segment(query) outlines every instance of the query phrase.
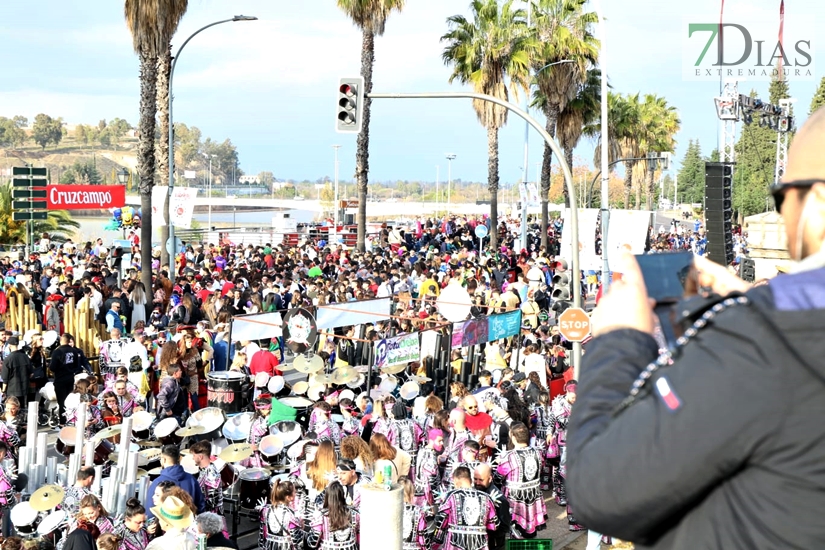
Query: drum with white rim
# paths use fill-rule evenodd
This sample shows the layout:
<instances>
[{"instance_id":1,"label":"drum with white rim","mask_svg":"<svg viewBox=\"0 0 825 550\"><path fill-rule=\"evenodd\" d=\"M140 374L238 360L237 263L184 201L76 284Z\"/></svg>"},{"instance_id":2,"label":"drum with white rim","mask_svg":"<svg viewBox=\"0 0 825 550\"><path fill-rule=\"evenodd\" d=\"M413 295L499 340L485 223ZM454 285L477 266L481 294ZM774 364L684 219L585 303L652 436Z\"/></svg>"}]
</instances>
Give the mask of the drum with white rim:
<instances>
[{"instance_id":1,"label":"drum with white rim","mask_svg":"<svg viewBox=\"0 0 825 550\"><path fill-rule=\"evenodd\" d=\"M294 408L297 412L296 417L296 421L302 425L306 429L309 422L310 410L314 403L312 400L302 397L292 396L277 399L282 404Z\"/></svg>"},{"instance_id":2,"label":"drum with white rim","mask_svg":"<svg viewBox=\"0 0 825 550\"><path fill-rule=\"evenodd\" d=\"M158 422L154 429L154 434L157 440L161 442L163 445L170 444L179 444L183 439L175 433L180 427L177 419L173 417L169 417Z\"/></svg>"},{"instance_id":3,"label":"drum with white rim","mask_svg":"<svg viewBox=\"0 0 825 550\"><path fill-rule=\"evenodd\" d=\"M228 413L240 412L243 407L243 388L246 377L244 374L236 371L218 371L207 374L208 392L207 403L209 407L216 407Z\"/></svg>"},{"instance_id":4,"label":"drum with white rim","mask_svg":"<svg viewBox=\"0 0 825 550\"><path fill-rule=\"evenodd\" d=\"M10 518L17 534L24 536L34 535L37 531L39 520L39 514L28 501L18 503L11 509Z\"/></svg>"},{"instance_id":5,"label":"drum with white rim","mask_svg":"<svg viewBox=\"0 0 825 550\"><path fill-rule=\"evenodd\" d=\"M62 510L52 512L42 519L37 528L37 534L47 540L55 544L59 530L67 524L68 517L66 512Z\"/></svg>"},{"instance_id":6,"label":"drum with white rim","mask_svg":"<svg viewBox=\"0 0 825 550\"><path fill-rule=\"evenodd\" d=\"M239 476L240 480L240 501L239 506L244 509L250 510L254 510L258 505L261 500L267 502L270 489L270 474L266 469L258 468L248 468L240 472Z\"/></svg>"},{"instance_id":7,"label":"drum with white rim","mask_svg":"<svg viewBox=\"0 0 825 550\"><path fill-rule=\"evenodd\" d=\"M151 413L147 411L137 411L132 414L132 436L134 441L148 440L151 435L151 426L155 419L155 416Z\"/></svg>"}]
</instances>

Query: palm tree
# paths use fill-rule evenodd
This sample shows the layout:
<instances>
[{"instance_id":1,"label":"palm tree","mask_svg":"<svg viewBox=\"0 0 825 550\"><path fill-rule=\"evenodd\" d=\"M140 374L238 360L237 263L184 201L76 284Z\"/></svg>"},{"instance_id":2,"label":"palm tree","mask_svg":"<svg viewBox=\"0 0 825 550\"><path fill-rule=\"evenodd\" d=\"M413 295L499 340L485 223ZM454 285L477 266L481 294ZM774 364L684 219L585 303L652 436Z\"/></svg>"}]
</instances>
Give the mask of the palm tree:
<instances>
[{"instance_id":1,"label":"palm tree","mask_svg":"<svg viewBox=\"0 0 825 550\"><path fill-rule=\"evenodd\" d=\"M361 73L364 79L364 91L366 95L372 91L375 50L375 37L383 35L387 19L393 10L402 11L406 0L337 0L337 4L362 32ZM356 180L358 191L357 239L356 245L359 251L365 251L366 209L368 189L369 154L369 127L371 112L371 99L365 96L362 115L362 129L357 138L356 161Z\"/></svg>"},{"instance_id":2,"label":"palm tree","mask_svg":"<svg viewBox=\"0 0 825 550\"><path fill-rule=\"evenodd\" d=\"M14 244L26 242L28 233L26 221L13 221L12 196L13 188L9 182L0 186L0 242ZM71 236L72 232L64 233L67 228L79 228L80 224L72 218L67 210L48 210L46 220L32 220L32 231L34 235L40 235L47 232L53 241L64 241Z\"/></svg>"},{"instance_id":3,"label":"palm tree","mask_svg":"<svg viewBox=\"0 0 825 550\"><path fill-rule=\"evenodd\" d=\"M517 99L519 87L527 93L530 81L529 64L531 55L536 48L536 40L526 27L526 12L513 9L513 0L508 0L500 6L498 0L474 0L471 4L471 20L459 14L447 19L450 30L440 39L448 43L441 56L446 64L452 64L453 70L449 80L472 85L475 92L490 95L504 100L508 99L508 77L511 91ZM506 124L508 112L506 108L484 101L474 100L473 105L480 123L488 130L488 188L491 196L490 213L491 228L490 241L493 249L497 248L498 240L497 196L499 185L499 150L498 137L499 129Z\"/></svg>"},{"instance_id":4,"label":"palm tree","mask_svg":"<svg viewBox=\"0 0 825 550\"><path fill-rule=\"evenodd\" d=\"M161 27L166 46L158 55L157 90L158 132L160 138L157 143L156 156L157 180L161 185L165 185L169 180L168 168L169 164L169 145L168 141L169 127L168 92L172 58L171 53L171 40L177 30L178 26L188 7L188 0L165 0L159 3ZM166 217L169 197L167 193L163 210L164 220L161 235L161 242L166 243L169 235L169 221ZM161 265L169 262L167 247L161 246Z\"/></svg>"},{"instance_id":5,"label":"palm tree","mask_svg":"<svg viewBox=\"0 0 825 550\"><path fill-rule=\"evenodd\" d=\"M608 165L622 158L622 147L624 140L631 136L634 130L629 112L624 97L620 94L608 92ZM597 168L601 165L601 117L599 116L591 121L583 130L584 135L596 139L593 163ZM589 192L589 207L592 207L592 186Z\"/></svg>"},{"instance_id":6,"label":"palm tree","mask_svg":"<svg viewBox=\"0 0 825 550\"><path fill-rule=\"evenodd\" d=\"M655 155L665 152L673 152L676 143L675 136L680 127L680 120L676 108L668 103L664 98L651 94L647 94L641 106L640 113L640 127L641 131L640 148L642 154L646 156ZM646 206L647 210L652 210L655 191L654 166L650 162L647 168L645 192L646 198Z\"/></svg>"},{"instance_id":7,"label":"palm tree","mask_svg":"<svg viewBox=\"0 0 825 550\"><path fill-rule=\"evenodd\" d=\"M164 32L161 5L167 0L125 0L124 15L133 39L133 47L139 58L140 66L140 116L138 126L139 139L137 157L137 164L142 213L143 217L141 225L141 280L146 288L151 288L152 278L151 264L152 240L152 219L151 196L154 183L156 165L155 158L155 141L157 102L157 69L159 56L168 50L168 41Z\"/></svg>"},{"instance_id":8,"label":"palm tree","mask_svg":"<svg viewBox=\"0 0 825 550\"><path fill-rule=\"evenodd\" d=\"M564 150L566 162L572 171L573 163L573 151L578 144L583 134L591 128L594 122L600 118L601 70L593 68L587 71L584 83L580 85L576 95L559 114L557 120L557 133L560 145ZM569 207L569 198L566 184L563 188L565 200L565 205Z\"/></svg>"},{"instance_id":9,"label":"palm tree","mask_svg":"<svg viewBox=\"0 0 825 550\"><path fill-rule=\"evenodd\" d=\"M556 137L558 117L569 101L573 100L586 77L587 68L596 64L600 44L591 31L592 26L598 22L597 13L584 11L587 0L538 0L535 5L535 20L533 28L540 46L530 62L536 74L536 82L544 100L541 107L546 119L546 129L551 136ZM541 201L542 207L541 222L542 246L547 246L548 203L551 177L552 151L546 143L544 147L541 174ZM565 204L570 206L565 185Z\"/></svg>"},{"instance_id":10,"label":"palm tree","mask_svg":"<svg viewBox=\"0 0 825 550\"><path fill-rule=\"evenodd\" d=\"M621 158L640 158L641 108L639 100L639 93L617 99L615 107L615 116L620 117L622 122L619 126L623 127L625 131L619 134L621 153ZM630 209L630 201L633 182L633 172L638 161L628 160L625 164L624 199L624 209ZM609 113L609 118L614 117L614 113ZM639 201L637 200L637 209Z\"/></svg>"}]
</instances>

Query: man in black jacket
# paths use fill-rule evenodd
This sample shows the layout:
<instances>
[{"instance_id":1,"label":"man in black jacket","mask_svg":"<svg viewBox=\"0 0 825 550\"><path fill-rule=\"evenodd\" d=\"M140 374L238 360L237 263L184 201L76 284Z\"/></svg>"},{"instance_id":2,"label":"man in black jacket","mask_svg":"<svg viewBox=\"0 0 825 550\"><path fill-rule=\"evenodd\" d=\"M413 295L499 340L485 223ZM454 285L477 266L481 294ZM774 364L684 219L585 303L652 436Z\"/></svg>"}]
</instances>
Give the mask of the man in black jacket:
<instances>
[{"instance_id":1,"label":"man in black jacket","mask_svg":"<svg viewBox=\"0 0 825 550\"><path fill-rule=\"evenodd\" d=\"M60 425L65 425L66 421L65 412L65 403L66 399L73 389L75 375L82 372L81 359L76 350L72 345L72 335L68 333L64 333L61 337L60 342L60 346L51 353L50 369L54 375L54 384L56 399L58 403L60 420Z\"/></svg>"},{"instance_id":2,"label":"man in black jacket","mask_svg":"<svg viewBox=\"0 0 825 550\"><path fill-rule=\"evenodd\" d=\"M495 531L488 531L488 545L491 550L500 550L505 548L507 535L510 532L512 521L511 511L509 502L499 487L494 484L493 479L492 469L489 463L481 463L475 469L473 473L474 484L475 488L489 495L494 502L499 524Z\"/></svg>"},{"instance_id":3,"label":"man in black jacket","mask_svg":"<svg viewBox=\"0 0 825 550\"><path fill-rule=\"evenodd\" d=\"M615 269L624 275L601 301L592 320L595 336L586 353L567 437L567 486L569 502L577 518L592 529L636 543L636 549L821 548L825 539L825 524L820 516L825 502L825 423L821 422L825 395L825 339L825 180L825 109L817 110L795 137L781 184L772 191L784 221L790 257L797 261L791 272L752 289L721 266L697 258L700 286L713 288L714 295L684 302L678 313L690 323L677 350L657 360L658 346L653 337L654 323L644 282L636 261L629 256Z\"/></svg>"},{"instance_id":4,"label":"man in black jacket","mask_svg":"<svg viewBox=\"0 0 825 550\"><path fill-rule=\"evenodd\" d=\"M7 342L10 352L3 362L2 369L0 372L4 384L3 393L7 396L13 396L18 398L21 404L21 407L26 408L29 382L32 374L32 367L30 359L26 352L18 349L20 339L16 336L11 336Z\"/></svg>"}]
</instances>

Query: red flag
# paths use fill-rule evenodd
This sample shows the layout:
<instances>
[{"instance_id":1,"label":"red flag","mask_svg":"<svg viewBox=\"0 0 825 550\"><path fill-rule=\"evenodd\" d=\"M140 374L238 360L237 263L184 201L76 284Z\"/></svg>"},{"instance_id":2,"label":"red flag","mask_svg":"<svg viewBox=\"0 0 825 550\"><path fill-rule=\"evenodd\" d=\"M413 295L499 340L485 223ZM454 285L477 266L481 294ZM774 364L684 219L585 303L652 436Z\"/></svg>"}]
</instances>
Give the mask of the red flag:
<instances>
[{"instance_id":1,"label":"red flag","mask_svg":"<svg viewBox=\"0 0 825 550\"><path fill-rule=\"evenodd\" d=\"M784 0L780 0L780 22L778 40L779 38L780 51L784 54L783 34L784 28ZM784 78L782 64L783 57L780 55L779 64L779 73L778 77L781 82Z\"/></svg>"}]
</instances>

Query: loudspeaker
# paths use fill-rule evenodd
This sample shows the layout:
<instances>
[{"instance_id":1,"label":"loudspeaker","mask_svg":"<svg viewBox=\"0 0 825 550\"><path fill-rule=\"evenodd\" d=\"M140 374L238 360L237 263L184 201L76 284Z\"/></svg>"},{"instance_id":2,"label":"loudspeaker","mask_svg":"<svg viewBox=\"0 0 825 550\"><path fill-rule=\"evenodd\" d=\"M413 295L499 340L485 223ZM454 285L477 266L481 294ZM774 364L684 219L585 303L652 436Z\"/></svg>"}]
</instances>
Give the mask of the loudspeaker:
<instances>
[{"instance_id":1,"label":"loudspeaker","mask_svg":"<svg viewBox=\"0 0 825 550\"><path fill-rule=\"evenodd\" d=\"M707 162L705 166L705 222L707 242L707 257L713 261L726 266L734 261L732 227L732 187L733 163L713 163Z\"/></svg>"},{"instance_id":2,"label":"loudspeaker","mask_svg":"<svg viewBox=\"0 0 825 550\"><path fill-rule=\"evenodd\" d=\"M750 258L742 258L740 265L739 274L740 278L747 282L751 282L751 283L755 281L755 261Z\"/></svg>"}]
</instances>

